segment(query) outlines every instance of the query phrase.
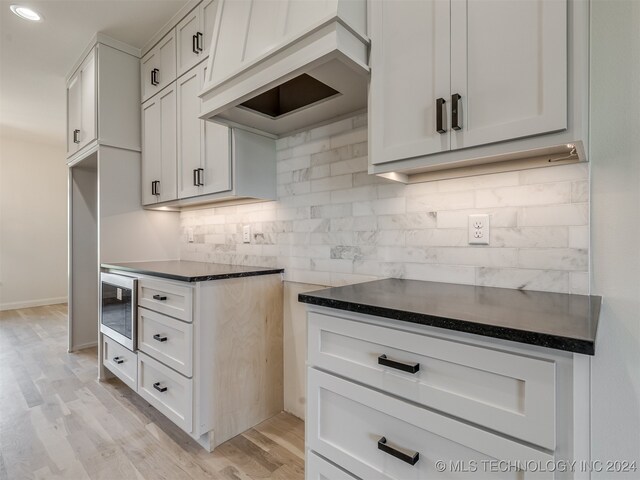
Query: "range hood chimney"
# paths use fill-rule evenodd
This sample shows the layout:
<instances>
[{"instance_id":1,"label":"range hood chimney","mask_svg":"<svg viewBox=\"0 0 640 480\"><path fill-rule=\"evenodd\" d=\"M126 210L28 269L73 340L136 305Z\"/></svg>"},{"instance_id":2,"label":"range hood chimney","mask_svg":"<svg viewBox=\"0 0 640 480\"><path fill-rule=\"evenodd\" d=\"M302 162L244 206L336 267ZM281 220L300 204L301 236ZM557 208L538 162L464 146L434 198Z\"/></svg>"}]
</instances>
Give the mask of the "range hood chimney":
<instances>
[{"instance_id":1,"label":"range hood chimney","mask_svg":"<svg viewBox=\"0 0 640 480\"><path fill-rule=\"evenodd\" d=\"M236 1L232 0L219 0L209 59L205 75L205 84L201 93L202 103L201 118L227 124L247 127L278 136L319 124L366 108L369 75L368 58L369 40L366 33L366 0L310 0L302 2L298 0L283 0L276 2L261 0Z\"/></svg>"}]
</instances>

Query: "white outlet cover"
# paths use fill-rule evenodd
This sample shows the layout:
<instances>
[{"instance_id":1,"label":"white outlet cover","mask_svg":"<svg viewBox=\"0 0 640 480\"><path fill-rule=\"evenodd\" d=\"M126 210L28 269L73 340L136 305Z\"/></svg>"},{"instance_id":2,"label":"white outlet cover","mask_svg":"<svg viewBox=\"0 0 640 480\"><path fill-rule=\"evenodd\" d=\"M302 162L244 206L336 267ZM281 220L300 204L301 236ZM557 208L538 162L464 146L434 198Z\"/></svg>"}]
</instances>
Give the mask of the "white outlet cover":
<instances>
[{"instance_id":1,"label":"white outlet cover","mask_svg":"<svg viewBox=\"0 0 640 480\"><path fill-rule=\"evenodd\" d=\"M473 245L489 245L490 241L490 214L477 214L475 215L469 215L468 220L468 244Z\"/></svg>"},{"instance_id":2,"label":"white outlet cover","mask_svg":"<svg viewBox=\"0 0 640 480\"><path fill-rule=\"evenodd\" d=\"M193 243L194 241L194 232L193 228L188 228L187 231L188 241L189 243Z\"/></svg>"},{"instance_id":3,"label":"white outlet cover","mask_svg":"<svg viewBox=\"0 0 640 480\"><path fill-rule=\"evenodd\" d=\"M243 227L243 243L250 243L251 239L251 227L250 225L246 225L244 226Z\"/></svg>"}]
</instances>

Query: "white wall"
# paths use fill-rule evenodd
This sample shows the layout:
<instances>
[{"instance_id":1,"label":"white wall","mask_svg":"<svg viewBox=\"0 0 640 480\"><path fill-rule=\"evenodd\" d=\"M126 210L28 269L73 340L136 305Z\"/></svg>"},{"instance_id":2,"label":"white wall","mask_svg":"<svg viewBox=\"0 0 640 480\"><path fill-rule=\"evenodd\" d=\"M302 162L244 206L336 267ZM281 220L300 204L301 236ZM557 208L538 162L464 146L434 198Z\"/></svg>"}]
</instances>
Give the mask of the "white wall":
<instances>
[{"instance_id":1,"label":"white wall","mask_svg":"<svg viewBox=\"0 0 640 480\"><path fill-rule=\"evenodd\" d=\"M618 460L637 461L640 469L640 140L640 90L637 83L640 78L640 3L636 0L593 0L592 5L591 63L591 102L592 230L591 238L592 258L592 293L602 295L604 299L596 346L596 354L592 361L592 459L604 462ZM593 478L639 478L640 471L625 474L599 473Z\"/></svg>"},{"instance_id":2,"label":"white wall","mask_svg":"<svg viewBox=\"0 0 640 480\"><path fill-rule=\"evenodd\" d=\"M64 162L65 154L65 144L44 144L0 134L0 310L36 305L65 302L67 295L67 170Z\"/></svg>"}]
</instances>

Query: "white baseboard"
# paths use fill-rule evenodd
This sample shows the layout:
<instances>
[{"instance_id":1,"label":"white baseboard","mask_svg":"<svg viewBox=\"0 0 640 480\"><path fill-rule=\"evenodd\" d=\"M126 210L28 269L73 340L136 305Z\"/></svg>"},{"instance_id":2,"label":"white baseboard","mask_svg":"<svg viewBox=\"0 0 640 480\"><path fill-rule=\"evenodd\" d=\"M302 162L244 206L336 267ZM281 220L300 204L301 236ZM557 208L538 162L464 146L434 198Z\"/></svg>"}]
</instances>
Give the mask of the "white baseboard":
<instances>
[{"instance_id":1,"label":"white baseboard","mask_svg":"<svg viewBox=\"0 0 640 480\"><path fill-rule=\"evenodd\" d=\"M19 302L12 302L4 303L0 304L0 311L12 310L17 309L26 308L49 305L67 303L68 299L65 295L65 297L59 297L49 298Z\"/></svg>"},{"instance_id":2,"label":"white baseboard","mask_svg":"<svg viewBox=\"0 0 640 480\"><path fill-rule=\"evenodd\" d=\"M95 347L99 344L98 343L97 341L95 342L91 342L79 345L74 346L72 349L67 349L68 353L71 353L79 351L85 349Z\"/></svg>"}]
</instances>

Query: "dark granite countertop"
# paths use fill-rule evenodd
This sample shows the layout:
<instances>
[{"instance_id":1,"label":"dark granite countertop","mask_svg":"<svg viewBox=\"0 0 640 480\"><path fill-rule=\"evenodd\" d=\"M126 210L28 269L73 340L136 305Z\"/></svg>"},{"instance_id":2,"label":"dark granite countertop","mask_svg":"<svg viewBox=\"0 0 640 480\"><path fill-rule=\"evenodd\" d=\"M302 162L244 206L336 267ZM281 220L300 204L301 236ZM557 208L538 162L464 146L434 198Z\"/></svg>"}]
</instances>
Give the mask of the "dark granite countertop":
<instances>
[{"instance_id":1,"label":"dark granite countertop","mask_svg":"<svg viewBox=\"0 0 640 480\"><path fill-rule=\"evenodd\" d=\"M230 265L189 261L176 260L172 261L160 261L117 263L104 263L100 266L105 269L118 270L126 272L142 274L187 282L195 282L252 276L275 274L283 272L282 268L268 268Z\"/></svg>"},{"instance_id":2,"label":"dark granite countertop","mask_svg":"<svg viewBox=\"0 0 640 480\"><path fill-rule=\"evenodd\" d=\"M464 332L583 354L593 355L595 351L595 341L602 297L596 296L575 295L544 292L397 279L386 279L326 289L299 295L299 301L305 303L436 327Z\"/></svg>"}]
</instances>

